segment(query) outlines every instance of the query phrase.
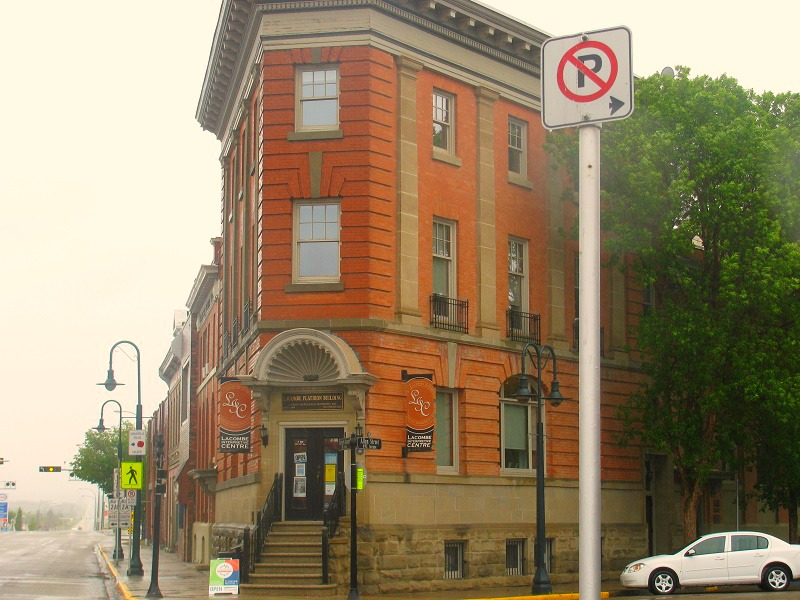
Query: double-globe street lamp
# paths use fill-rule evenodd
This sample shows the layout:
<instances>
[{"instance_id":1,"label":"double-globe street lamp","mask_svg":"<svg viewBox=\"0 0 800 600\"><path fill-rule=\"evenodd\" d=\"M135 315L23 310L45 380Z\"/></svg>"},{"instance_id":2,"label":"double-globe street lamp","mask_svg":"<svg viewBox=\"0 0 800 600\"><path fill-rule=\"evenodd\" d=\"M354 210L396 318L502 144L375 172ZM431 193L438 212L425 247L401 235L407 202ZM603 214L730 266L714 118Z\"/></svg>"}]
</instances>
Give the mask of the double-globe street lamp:
<instances>
[{"instance_id":1,"label":"double-globe street lamp","mask_svg":"<svg viewBox=\"0 0 800 600\"><path fill-rule=\"evenodd\" d=\"M122 409L120 403L112 398L104 402L101 407L99 423L95 428L98 432L103 433L107 429L104 425L103 414L105 406L109 403L115 403L119 410L118 444L117 447L118 469L121 469L122 455ZM115 538L115 546L112 558L119 560L124 558L121 541L121 529L118 522L117 524ZM116 493L114 494L117 504L117 521L119 521L119 499ZM114 477L114 492L116 492L117 483Z\"/></svg>"},{"instance_id":2,"label":"double-globe street lamp","mask_svg":"<svg viewBox=\"0 0 800 600\"><path fill-rule=\"evenodd\" d=\"M120 345L127 344L133 347L136 353L137 371L137 399L135 428L138 432L142 430L141 376L141 360L139 348L132 342L125 340L120 340L113 345L109 353L109 364L106 382L97 385L104 385L106 390L112 391L119 385L123 385L115 381L113 367L113 352ZM140 553L141 517L141 492L137 491L134 511L133 534L129 567L127 574L131 576L140 576L144 574ZM142 459L136 456L136 462Z\"/></svg>"},{"instance_id":3,"label":"double-globe street lamp","mask_svg":"<svg viewBox=\"0 0 800 600\"><path fill-rule=\"evenodd\" d=\"M536 533L534 548L535 571L532 587L532 594L548 594L552 592L552 588L545 562L546 543L545 516L544 461L544 434L543 430L544 414L544 400L548 400L553 406L558 406L564 399L559 390L555 351L551 345L540 346L533 342L527 342L523 348L521 354L521 372L519 380L519 388L514 397L521 403L527 403L535 399L537 404L538 412L536 439ZM549 354L552 360L553 377L549 397L543 397L542 386L542 370L548 359L545 353ZM525 368L526 356L530 357L537 369L536 392L532 391L529 386Z\"/></svg>"}]
</instances>

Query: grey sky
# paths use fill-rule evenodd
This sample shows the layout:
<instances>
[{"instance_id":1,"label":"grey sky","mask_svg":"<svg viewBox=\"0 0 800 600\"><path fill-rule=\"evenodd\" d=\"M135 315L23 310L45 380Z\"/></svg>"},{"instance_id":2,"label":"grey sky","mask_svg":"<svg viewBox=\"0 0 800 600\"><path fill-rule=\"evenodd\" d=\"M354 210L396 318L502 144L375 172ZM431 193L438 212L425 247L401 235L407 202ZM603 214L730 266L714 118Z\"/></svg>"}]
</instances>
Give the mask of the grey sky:
<instances>
[{"instance_id":1,"label":"grey sky","mask_svg":"<svg viewBox=\"0 0 800 600\"><path fill-rule=\"evenodd\" d=\"M144 0L133 4L95 0L22 2L0 0L0 51L2 138L0 145L0 197L2 220L0 278L3 282L0 354L4 386L0 417L0 456L10 461L0 467L0 481L17 481L17 491L8 492L12 510L18 500L83 498L88 483L68 483L66 475L38 474L38 465L68 465L89 427L96 426L101 402L112 397L133 413L136 402L136 367L132 350L125 345L114 354L116 378L128 384L111 395L95 384L105 378L110 346L122 338L136 342L142 353L142 396L145 416L150 415L167 392L156 372L171 341L173 311L183 308L199 266L211 260L210 238L220 233L220 199L219 143L196 123L194 116L221 0ZM556 36L626 24L632 30L634 72L643 77L678 63L692 68L693 74L729 74L756 91L800 91L795 31L800 9L788 0L758 6L751 3L678 0L668 3L574 1L569 3L487 0L483 3ZM118 424L118 416L107 406L106 425Z\"/></svg>"}]
</instances>

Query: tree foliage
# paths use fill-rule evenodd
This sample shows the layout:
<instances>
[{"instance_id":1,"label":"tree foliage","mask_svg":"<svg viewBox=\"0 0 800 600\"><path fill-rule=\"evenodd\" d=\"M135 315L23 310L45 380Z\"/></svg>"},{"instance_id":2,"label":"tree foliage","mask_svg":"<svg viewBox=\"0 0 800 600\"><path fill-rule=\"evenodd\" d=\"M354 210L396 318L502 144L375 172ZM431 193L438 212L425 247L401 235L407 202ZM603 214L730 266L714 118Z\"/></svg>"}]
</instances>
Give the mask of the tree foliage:
<instances>
[{"instance_id":1,"label":"tree foliage","mask_svg":"<svg viewBox=\"0 0 800 600\"><path fill-rule=\"evenodd\" d=\"M759 425L781 423L800 400L797 363L797 301L800 296L800 259L797 246L800 176L798 96L757 95L740 87L733 78L690 77L689 69L679 68L675 78L658 75L636 81L636 110L630 118L605 126L602 136L601 179L603 199L602 224L609 233L606 246L619 265L630 265L642 286L654 286L656 309L641 316L637 334L647 381L620 412L626 423L623 443L639 435L645 447L670 454L681 482L684 536L688 540L695 538L698 501L713 472L744 457L753 462L766 431ZM575 136L554 135L549 147L562 158L575 165Z\"/></svg>"},{"instance_id":2,"label":"tree foliage","mask_svg":"<svg viewBox=\"0 0 800 600\"><path fill-rule=\"evenodd\" d=\"M118 467L118 453L120 442L119 428L114 427L101 432L91 429L85 433L85 441L72 461L71 466L73 476L81 480L96 484L107 494L113 493L113 470ZM133 427L131 423L123 421L121 435L121 450L123 459L126 455L128 433Z\"/></svg>"}]
</instances>

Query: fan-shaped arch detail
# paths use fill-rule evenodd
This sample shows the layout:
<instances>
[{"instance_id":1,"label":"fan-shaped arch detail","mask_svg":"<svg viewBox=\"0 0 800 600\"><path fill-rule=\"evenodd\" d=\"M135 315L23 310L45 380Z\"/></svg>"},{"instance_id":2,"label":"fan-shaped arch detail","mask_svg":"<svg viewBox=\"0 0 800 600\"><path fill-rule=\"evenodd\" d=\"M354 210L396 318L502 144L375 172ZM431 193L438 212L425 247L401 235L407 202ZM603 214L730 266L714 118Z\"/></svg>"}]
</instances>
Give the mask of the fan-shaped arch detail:
<instances>
[{"instance_id":1,"label":"fan-shaped arch detail","mask_svg":"<svg viewBox=\"0 0 800 600\"><path fill-rule=\"evenodd\" d=\"M279 384L293 384L305 382L334 382L367 375L353 349L343 340L331 334L307 328L299 328L283 332L271 340L261 352L254 367L255 377L272 385Z\"/></svg>"}]
</instances>

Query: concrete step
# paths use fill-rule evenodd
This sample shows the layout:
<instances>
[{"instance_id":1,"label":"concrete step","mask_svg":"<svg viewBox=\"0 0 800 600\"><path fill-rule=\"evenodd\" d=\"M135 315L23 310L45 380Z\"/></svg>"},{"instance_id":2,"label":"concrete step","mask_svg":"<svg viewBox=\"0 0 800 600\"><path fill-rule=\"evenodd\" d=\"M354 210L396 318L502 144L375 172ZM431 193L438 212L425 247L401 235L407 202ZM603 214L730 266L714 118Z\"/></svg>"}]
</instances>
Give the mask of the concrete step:
<instances>
[{"instance_id":1,"label":"concrete step","mask_svg":"<svg viewBox=\"0 0 800 600\"><path fill-rule=\"evenodd\" d=\"M315 562L321 565L322 554L320 549L316 552L278 552L266 553L262 552L257 563L273 564L277 563L284 564L310 563Z\"/></svg>"},{"instance_id":2,"label":"concrete step","mask_svg":"<svg viewBox=\"0 0 800 600\"><path fill-rule=\"evenodd\" d=\"M290 585L321 585L322 581L322 577L319 567L315 573L299 574L293 574L264 572L260 573L257 571L250 574L248 583L253 584Z\"/></svg>"},{"instance_id":3,"label":"concrete step","mask_svg":"<svg viewBox=\"0 0 800 600\"><path fill-rule=\"evenodd\" d=\"M254 574L284 575L313 576L321 578L322 568L320 564L299 565L259 563L255 567Z\"/></svg>"}]
</instances>

